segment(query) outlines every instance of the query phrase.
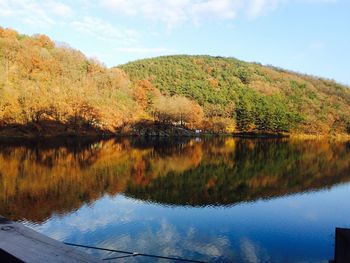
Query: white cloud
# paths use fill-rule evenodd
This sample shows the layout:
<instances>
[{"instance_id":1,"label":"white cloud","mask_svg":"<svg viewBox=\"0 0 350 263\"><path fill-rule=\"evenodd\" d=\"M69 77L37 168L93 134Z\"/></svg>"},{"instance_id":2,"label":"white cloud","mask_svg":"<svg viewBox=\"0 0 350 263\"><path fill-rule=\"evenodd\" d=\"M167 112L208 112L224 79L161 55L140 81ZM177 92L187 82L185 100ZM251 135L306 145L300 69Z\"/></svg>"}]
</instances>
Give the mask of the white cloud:
<instances>
[{"instance_id":1,"label":"white cloud","mask_svg":"<svg viewBox=\"0 0 350 263\"><path fill-rule=\"evenodd\" d=\"M197 25L206 20L214 20L218 21L223 20L232 20L239 15L255 18L263 14L276 8L279 4L286 3L296 4L297 2L302 3L334 3L340 0L161 0L100 0L102 5L119 14L128 16L141 17L150 20L163 23L169 28L172 28L186 22L191 22L196 25Z\"/></svg>"},{"instance_id":2,"label":"white cloud","mask_svg":"<svg viewBox=\"0 0 350 263\"><path fill-rule=\"evenodd\" d=\"M0 0L0 17L9 17L17 19L23 22L42 27L56 25L58 20L62 24L68 24L74 18L81 21L82 13L90 17L97 16L95 10L101 6L118 14L135 18L141 18L160 23L165 24L168 30L185 23L191 23L195 25L199 25L205 21L231 21L238 16L247 16L251 18L255 18L267 12L276 8L280 3L336 3L340 0L160 0L101 0L97 1L87 0L78 0L74 3L63 0L59 1L51 0L42 1L38 0Z\"/></svg>"},{"instance_id":3,"label":"white cloud","mask_svg":"<svg viewBox=\"0 0 350 263\"><path fill-rule=\"evenodd\" d=\"M124 47L120 48L117 48L116 50L121 52L132 53L144 53L142 54L151 53L163 54L166 53L175 53L176 51L177 50L166 48L161 47L159 48L154 48L136 47Z\"/></svg>"},{"instance_id":4,"label":"white cloud","mask_svg":"<svg viewBox=\"0 0 350 263\"><path fill-rule=\"evenodd\" d=\"M44 7L50 12L53 14L60 16L69 16L73 15L73 10L67 5L59 2L51 1L47 1L44 3Z\"/></svg>"},{"instance_id":5,"label":"white cloud","mask_svg":"<svg viewBox=\"0 0 350 263\"><path fill-rule=\"evenodd\" d=\"M22 22L32 24L36 26L44 27L56 24L55 18L64 18L71 17L74 13L70 6L67 5L60 2L51 0L47 1L27 0L0 0L0 17L13 17L21 20Z\"/></svg>"},{"instance_id":6,"label":"white cloud","mask_svg":"<svg viewBox=\"0 0 350 263\"><path fill-rule=\"evenodd\" d=\"M264 13L273 9L277 7L277 5L282 1L280 0L250 0L247 7L247 12L248 16L254 18L259 16Z\"/></svg>"},{"instance_id":7,"label":"white cloud","mask_svg":"<svg viewBox=\"0 0 350 263\"><path fill-rule=\"evenodd\" d=\"M147 19L164 23L171 28L185 22L190 21L197 23L205 19L231 19L235 17L237 9L241 4L242 0L202 0L198 1L184 0L166 0L162 1L154 0L102 0L102 4L120 14L131 16L140 16Z\"/></svg>"},{"instance_id":8,"label":"white cloud","mask_svg":"<svg viewBox=\"0 0 350 263\"><path fill-rule=\"evenodd\" d=\"M248 238L245 237L240 240L240 246L242 255L244 259L244 261L251 263L265 262L269 262L271 261L270 257L265 249L261 247Z\"/></svg>"},{"instance_id":9,"label":"white cloud","mask_svg":"<svg viewBox=\"0 0 350 263\"><path fill-rule=\"evenodd\" d=\"M105 21L95 17L87 16L80 20L71 21L70 25L76 30L80 32L102 40L117 42L117 44L124 45L133 43L138 42L139 37L139 33L133 30L128 29L115 26Z\"/></svg>"},{"instance_id":10,"label":"white cloud","mask_svg":"<svg viewBox=\"0 0 350 263\"><path fill-rule=\"evenodd\" d=\"M141 17L150 20L166 24L168 28L172 28L186 22L191 22L196 25L197 25L206 20L214 20L218 21L223 20L232 20L239 15L247 15L250 17L257 17L270 10L275 8L280 2L289 1L287 0L165 0L161 1L157 0L101 0L102 5L119 14L128 16ZM333 1L335 0L325 0L327 1ZM326 1L324 0L317 0L320 1Z\"/></svg>"}]
</instances>

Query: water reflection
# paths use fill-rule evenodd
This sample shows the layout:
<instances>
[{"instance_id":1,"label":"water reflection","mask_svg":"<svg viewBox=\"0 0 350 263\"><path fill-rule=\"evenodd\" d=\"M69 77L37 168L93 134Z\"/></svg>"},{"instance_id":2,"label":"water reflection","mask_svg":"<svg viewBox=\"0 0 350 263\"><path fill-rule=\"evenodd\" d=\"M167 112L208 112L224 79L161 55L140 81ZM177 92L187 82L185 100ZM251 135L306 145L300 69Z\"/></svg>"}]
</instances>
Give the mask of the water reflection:
<instances>
[{"instance_id":1,"label":"water reflection","mask_svg":"<svg viewBox=\"0 0 350 263\"><path fill-rule=\"evenodd\" d=\"M96 141L86 140L43 141L22 143L12 142L1 142L0 147L0 214L14 220L29 220L33 222L42 222L56 214L62 215L78 209L83 205L90 204L106 195L115 196L120 193L126 196L155 203L179 206L189 206L193 207L233 205L237 203L281 196L289 194L322 189L350 181L350 148L348 143L329 143L324 141L256 140L245 140L229 138L217 138L213 139L185 139L171 140L121 139ZM246 240L242 246L248 251L249 246Z\"/></svg>"}]
</instances>

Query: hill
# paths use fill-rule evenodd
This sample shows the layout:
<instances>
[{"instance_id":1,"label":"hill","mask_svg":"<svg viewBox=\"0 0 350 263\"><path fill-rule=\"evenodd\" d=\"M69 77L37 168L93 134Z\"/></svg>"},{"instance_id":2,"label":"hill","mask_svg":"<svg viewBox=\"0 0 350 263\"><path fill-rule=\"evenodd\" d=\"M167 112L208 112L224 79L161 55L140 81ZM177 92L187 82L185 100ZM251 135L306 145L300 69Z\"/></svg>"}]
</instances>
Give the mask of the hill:
<instances>
[{"instance_id":1,"label":"hill","mask_svg":"<svg viewBox=\"0 0 350 263\"><path fill-rule=\"evenodd\" d=\"M266 131L275 132L279 131L286 132L320 134L348 133L350 120L350 89L333 81L295 73L281 69L254 63L249 63L230 58L203 56L167 56L136 61L118 67L126 72L135 84L144 79L167 96L180 95L185 96L197 102L203 109L205 117L211 124L216 123L220 127L234 119L237 131Z\"/></svg>"},{"instance_id":2,"label":"hill","mask_svg":"<svg viewBox=\"0 0 350 263\"><path fill-rule=\"evenodd\" d=\"M86 135L94 135L123 133L139 135L191 135L190 130L200 129L210 133L268 133L332 135L350 133L350 89L333 81L312 77L254 63L248 63L231 58L203 56L168 56L136 61L114 68L108 68L96 60L87 58L84 54L66 45L58 45L45 35L26 36L11 29L0 28L0 136L15 137Z\"/></svg>"},{"instance_id":3,"label":"hill","mask_svg":"<svg viewBox=\"0 0 350 263\"><path fill-rule=\"evenodd\" d=\"M81 52L64 45L58 46L49 38L44 35L29 36L20 34L14 30L0 28L0 134L4 136L62 135L79 134L93 134L105 132L113 132L116 128L138 116L139 108L133 97L130 82L125 73L117 69L109 69L96 60L85 57Z\"/></svg>"}]
</instances>

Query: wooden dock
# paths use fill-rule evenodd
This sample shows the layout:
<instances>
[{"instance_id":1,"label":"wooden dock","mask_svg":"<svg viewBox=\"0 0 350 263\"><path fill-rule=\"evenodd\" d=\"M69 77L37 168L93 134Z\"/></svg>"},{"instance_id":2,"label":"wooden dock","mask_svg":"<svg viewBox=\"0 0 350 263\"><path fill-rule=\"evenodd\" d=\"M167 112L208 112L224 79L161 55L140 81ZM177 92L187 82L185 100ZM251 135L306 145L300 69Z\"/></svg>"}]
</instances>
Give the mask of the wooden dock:
<instances>
[{"instance_id":1,"label":"wooden dock","mask_svg":"<svg viewBox=\"0 0 350 263\"><path fill-rule=\"evenodd\" d=\"M93 262L104 262L85 253L39 233L21 224L10 221L0 216L0 262L22 262L35 263L39 262L62 263L70 262L74 263Z\"/></svg>"}]
</instances>

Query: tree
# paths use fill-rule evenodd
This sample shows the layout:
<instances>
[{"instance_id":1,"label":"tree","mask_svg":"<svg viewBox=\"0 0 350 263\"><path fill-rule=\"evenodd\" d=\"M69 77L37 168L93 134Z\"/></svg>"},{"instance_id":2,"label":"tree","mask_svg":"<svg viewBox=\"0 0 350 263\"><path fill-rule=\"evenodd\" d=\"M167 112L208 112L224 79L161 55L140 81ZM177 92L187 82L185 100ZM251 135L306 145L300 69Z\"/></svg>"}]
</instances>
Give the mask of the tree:
<instances>
[{"instance_id":1,"label":"tree","mask_svg":"<svg viewBox=\"0 0 350 263\"><path fill-rule=\"evenodd\" d=\"M10 124L16 122L20 122L22 121L21 117L22 111L20 106L18 102L18 92L15 90L11 89L8 87L3 87L5 88L0 88L0 125L5 125Z\"/></svg>"},{"instance_id":2,"label":"tree","mask_svg":"<svg viewBox=\"0 0 350 263\"><path fill-rule=\"evenodd\" d=\"M235 109L237 125L238 129L242 131L248 131L252 129L253 123L253 107L252 103L246 96L242 95L241 95Z\"/></svg>"},{"instance_id":3,"label":"tree","mask_svg":"<svg viewBox=\"0 0 350 263\"><path fill-rule=\"evenodd\" d=\"M155 99L154 108L154 114L157 119L161 122L166 123L176 123L182 126L186 126L187 125L193 127L200 124L204 116L202 108L196 103L192 101L185 97L179 96L168 97L160 96Z\"/></svg>"},{"instance_id":4,"label":"tree","mask_svg":"<svg viewBox=\"0 0 350 263\"><path fill-rule=\"evenodd\" d=\"M38 45L41 47L49 49L54 48L55 46L54 42L47 36L46 35L38 34L33 36L34 39L37 40Z\"/></svg>"}]
</instances>

